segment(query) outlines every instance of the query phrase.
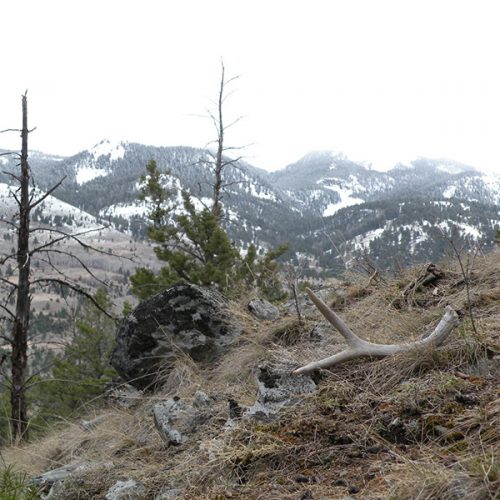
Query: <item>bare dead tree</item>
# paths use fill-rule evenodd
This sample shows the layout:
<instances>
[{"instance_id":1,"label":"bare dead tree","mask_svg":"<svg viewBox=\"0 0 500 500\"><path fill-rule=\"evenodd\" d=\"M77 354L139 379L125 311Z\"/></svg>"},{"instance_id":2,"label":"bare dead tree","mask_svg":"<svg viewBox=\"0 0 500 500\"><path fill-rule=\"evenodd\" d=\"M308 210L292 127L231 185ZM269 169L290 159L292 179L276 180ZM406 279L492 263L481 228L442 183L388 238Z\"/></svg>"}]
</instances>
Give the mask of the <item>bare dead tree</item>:
<instances>
[{"instance_id":1,"label":"bare dead tree","mask_svg":"<svg viewBox=\"0 0 500 500\"><path fill-rule=\"evenodd\" d=\"M293 374L306 374L324 368L329 368L343 362L362 357L367 357L378 358L425 348L436 348L444 342L454 328L459 322L458 314L449 305L445 309L445 313L441 320L433 332L425 338L412 342L396 344L377 344L366 341L357 336L334 311L330 309L327 305L308 288L306 290L310 298L321 313L335 328L344 338L348 345L347 349L331 356L308 364L293 371Z\"/></svg>"},{"instance_id":2,"label":"bare dead tree","mask_svg":"<svg viewBox=\"0 0 500 500\"><path fill-rule=\"evenodd\" d=\"M37 194L28 160L28 136L31 131L28 127L28 113L27 92L22 97L22 129L7 129L1 132L20 131L21 139L21 153L10 153L19 159L20 173L5 172L18 187L10 192L17 205L16 219L11 222L3 217L0 221L14 228L17 235L16 252L0 258L0 267L11 260L17 262L17 283L3 276L0 281L3 288L8 290L4 301L0 305L0 322L11 325L10 337L1 334L1 339L9 345L11 364L9 385L10 391L11 413L10 417L13 439L19 441L28 439L29 423L26 393L27 389L27 381L28 339L30 327L31 297L34 287L39 286L55 285L66 288L89 299L93 304L110 317L109 313L103 310L92 294L57 268L51 261L51 254L65 255L75 260L88 275L100 283L104 284L80 258L58 248L52 248L64 241L71 240L77 243L87 251L91 250L108 255L115 255L94 247L80 239L84 234L102 229L98 228L73 234L54 228L30 228L32 211L51 195L63 182L64 177L43 194ZM54 277L35 278L32 274L32 259L35 254L42 255L41 260L57 273ZM49 235L48 240L32 248L30 244L32 235L43 232ZM15 304L11 307L12 299Z\"/></svg>"},{"instance_id":3,"label":"bare dead tree","mask_svg":"<svg viewBox=\"0 0 500 500\"><path fill-rule=\"evenodd\" d=\"M26 92L22 97L22 126L21 135L22 143L20 159L21 174L19 178L20 197L15 197L19 208L18 237L17 249L18 281L16 288L16 304L13 322L11 350L11 417L13 436L21 438L27 436L28 428L27 405L25 391L25 375L27 364L27 347L30 312L30 263L29 246L30 214L31 210L29 192L30 173L28 163L28 121L27 98Z\"/></svg>"},{"instance_id":4,"label":"bare dead tree","mask_svg":"<svg viewBox=\"0 0 500 500\"><path fill-rule=\"evenodd\" d=\"M299 282L302 278L307 260L298 258L297 266L292 262L287 265L284 270L284 274L285 280L292 293L295 309L297 317L299 324L302 324L303 322L302 314L298 294Z\"/></svg>"},{"instance_id":5,"label":"bare dead tree","mask_svg":"<svg viewBox=\"0 0 500 500\"><path fill-rule=\"evenodd\" d=\"M453 237L456 232L456 227L454 227L451 236L441 229L441 233L443 237L448 243L450 245L459 265L465 286L466 290L466 296L467 312L471 322L471 326L476 337L478 336L472 305L470 289L471 276L474 262L479 250L477 244L474 248L472 254L467 248L467 256L465 262L462 257L463 248L459 249Z\"/></svg>"},{"instance_id":6,"label":"bare dead tree","mask_svg":"<svg viewBox=\"0 0 500 500\"><path fill-rule=\"evenodd\" d=\"M230 151L240 150L243 147L229 147L225 145L225 134L228 129L240 121L241 116L226 125L224 121L223 110L224 104L226 100L231 94L228 90L228 86L233 82L238 79L238 76L226 79L224 65L221 61L221 76L215 113L209 110L208 114L216 130L216 139L211 143L216 145L216 150L215 154L210 153L213 161L214 180L212 198L212 205L211 210L215 217L220 221L222 214L222 201L224 188L229 187L232 183L224 183L223 177L223 173L226 168L232 166L237 166L238 162L242 159L242 155L234 158L229 158L224 154Z\"/></svg>"}]
</instances>

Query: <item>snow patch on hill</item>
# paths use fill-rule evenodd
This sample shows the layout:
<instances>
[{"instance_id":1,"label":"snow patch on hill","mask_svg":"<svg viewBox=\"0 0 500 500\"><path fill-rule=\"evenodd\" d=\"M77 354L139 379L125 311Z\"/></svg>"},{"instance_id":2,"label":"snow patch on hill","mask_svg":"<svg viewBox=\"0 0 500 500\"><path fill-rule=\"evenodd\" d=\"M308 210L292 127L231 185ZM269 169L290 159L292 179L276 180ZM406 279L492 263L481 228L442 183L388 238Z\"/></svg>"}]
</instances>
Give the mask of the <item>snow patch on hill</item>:
<instances>
[{"instance_id":1,"label":"snow patch on hill","mask_svg":"<svg viewBox=\"0 0 500 500\"><path fill-rule=\"evenodd\" d=\"M122 159L125 154L124 142L118 142L114 143L108 140L103 140L90 149L87 156L75 165L75 178L78 185L82 185L99 177L103 177L109 174L109 170L97 166L96 164L98 159L102 157L109 157L109 161L111 162Z\"/></svg>"},{"instance_id":2,"label":"snow patch on hill","mask_svg":"<svg viewBox=\"0 0 500 500\"><path fill-rule=\"evenodd\" d=\"M96 159L102 156L110 156L110 161L115 161L123 158L125 154L125 150L123 142L112 142L108 140L104 140L92 147L90 152Z\"/></svg>"},{"instance_id":3,"label":"snow patch on hill","mask_svg":"<svg viewBox=\"0 0 500 500\"><path fill-rule=\"evenodd\" d=\"M151 205L144 201L143 202L131 203L121 203L110 206L104 209L99 212L100 217L106 218L113 217L121 217L127 219L135 217L145 217L151 210Z\"/></svg>"},{"instance_id":4,"label":"snow patch on hill","mask_svg":"<svg viewBox=\"0 0 500 500\"><path fill-rule=\"evenodd\" d=\"M350 206L360 204L364 202L364 200L352 196L353 194L353 190L340 187L328 186L325 185L326 188L334 191L338 193L341 199L341 201L337 203L333 203L329 204L323 212L324 217L332 216L341 209Z\"/></svg>"},{"instance_id":5,"label":"snow patch on hill","mask_svg":"<svg viewBox=\"0 0 500 500\"><path fill-rule=\"evenodd\" d=\"M90 181L98 177L106 176L109 173L104 169L98 168L91 166L82 166L77 168L76 175L76 180L77 184L81 185Z\"/></svg>"},{"instance_id":6,"label":"snow patch on hill","mask_svg":"<svg viewBox=\"0 0 500 500\"><path fill-rule=\"evenodd\" d=\"M79 230L95 229L100 227L100 225L94 216L58 199L50 195L32 212L41 220L48 219L52 225L64 225L65 227L72 228ZM0 183L0 208L4 214L13 214L18 211L17 204L13 196L14 188L4 183ZM45 193L37 188L33 194L34 200L40 198Z\"/></svg>"}]
</instances>

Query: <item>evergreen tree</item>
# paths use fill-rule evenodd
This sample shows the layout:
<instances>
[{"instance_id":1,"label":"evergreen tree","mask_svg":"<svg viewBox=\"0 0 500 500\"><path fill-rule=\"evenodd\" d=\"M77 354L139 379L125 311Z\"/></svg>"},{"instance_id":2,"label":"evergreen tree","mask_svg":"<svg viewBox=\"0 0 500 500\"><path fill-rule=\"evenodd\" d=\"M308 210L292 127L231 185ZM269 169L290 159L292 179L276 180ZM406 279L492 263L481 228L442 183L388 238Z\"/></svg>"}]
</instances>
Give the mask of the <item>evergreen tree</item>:
<instances>
[{"instance_id":1,"label":"evergreen tree","mask_svg":"<svg viewBox=\"0 0 500 500\"><path fill-rule=\"evenodd\" d=\"M165 208L172 196L172 191L165 188L162 184L162 176L153 160L147 164L147 174L142 178L141 197L153 205L148 217L152 223L148 229L148 237L159 245L155 249L156 256L166 264L157 275L147 268L139 268L131 278L133 294L142 299L176 283L185 282L203 285L215 285L224 292L228 292L239 279L238 266L241 259L239 253L224 230L219 224L217 215L207 208L197 211L189 193L183 192L183 213L171 218L171 208Z\"/></svg>"},{"instance_id":2,"label":"evergreen tree","mask_svg":"<svg viewBox=\"0 0 500 500\"><path fill-rule=\"evenodd\" d=\"M67 416L87 402L91 401L102 394L106 385L117 374L109 364L109 359L114 343L115 322L89 302L85 307L82 317L76 324L77 330L76 335L61 357L55 360L52 372L53 380L44 383L40 394L33 397L41 399L38 403L41 408L40 417L55 416ZM104 289L98 289L95 295L95 300L103 310L110 310L111 303Z\"/></svg>"}]
</instances>

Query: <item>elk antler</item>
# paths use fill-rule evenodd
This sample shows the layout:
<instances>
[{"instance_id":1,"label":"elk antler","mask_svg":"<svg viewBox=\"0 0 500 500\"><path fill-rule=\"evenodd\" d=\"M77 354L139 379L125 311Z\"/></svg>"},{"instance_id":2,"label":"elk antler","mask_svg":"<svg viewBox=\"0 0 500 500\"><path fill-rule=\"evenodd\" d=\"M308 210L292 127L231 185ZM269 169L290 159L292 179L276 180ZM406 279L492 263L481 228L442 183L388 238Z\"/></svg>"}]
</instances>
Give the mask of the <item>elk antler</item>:
<instances>
[{"instance_id":1,"label":"elk antler","mask_svg":"<svg viewBox=\"0 0 500 500\"><path fill-rule=\"evenodd\" d=\"M423 339L408 343L394 344L375 344L364 340L355 335L339 316L307 287L306 291L313 302L322 314L338 331L345 339L348 345L347 349L334 355L321 360L312 362L304 366L293 371L293 375L308 373L318 369L331 367L339 363L360 357L383 357L420 348L427 346L437 347L443 343L455 326L459 325L459 320L458 315L450 305L445 308L445 313L441 320L435 329L430 335Z\"/></svg>"}]
</instances>

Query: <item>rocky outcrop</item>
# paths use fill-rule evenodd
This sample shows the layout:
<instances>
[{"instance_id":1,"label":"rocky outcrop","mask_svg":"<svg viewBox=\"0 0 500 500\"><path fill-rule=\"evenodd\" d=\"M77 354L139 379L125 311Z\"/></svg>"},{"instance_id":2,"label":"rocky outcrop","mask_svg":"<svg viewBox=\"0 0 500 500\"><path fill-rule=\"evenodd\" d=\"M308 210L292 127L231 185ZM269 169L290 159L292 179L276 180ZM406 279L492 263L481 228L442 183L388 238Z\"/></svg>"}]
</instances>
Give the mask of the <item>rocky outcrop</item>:
<instances>
[{"instance_id":1,"label":"rocky outcrop","mask_svg":"<svg viewBox=\"0 0 500 500\"><path fill-rule=\"evenodd\" d=\"M224 298L214 290L181 283L139 304L134 310L119 326L117 332L117 345L111 356L111 363L117 371L127 382L140 389L151 388L162 383L158 373L166 374L180 352L187 354L196 362L213 362L234 340L239 333L238 328L230 322L226 310L226 303Z\"/></svg>"}]
</instances>

